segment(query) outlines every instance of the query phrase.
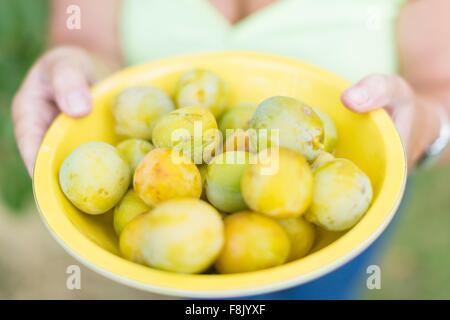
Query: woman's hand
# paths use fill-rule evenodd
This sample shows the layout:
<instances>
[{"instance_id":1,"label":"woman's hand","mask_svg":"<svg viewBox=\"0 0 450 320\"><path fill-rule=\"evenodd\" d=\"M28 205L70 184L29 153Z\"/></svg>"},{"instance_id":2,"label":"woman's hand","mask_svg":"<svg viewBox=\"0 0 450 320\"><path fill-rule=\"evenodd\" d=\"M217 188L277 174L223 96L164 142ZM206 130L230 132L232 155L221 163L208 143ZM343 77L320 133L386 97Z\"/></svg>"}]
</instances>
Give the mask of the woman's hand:
<instances>
[{"instance_id":1,"label":"woman's hand","mask_svg":"<svg viewBox=\"0 0 450 320\"><path fill-rule=\"evenodd\" d=\"M33 172L35 159L42 140L48 128L58 113L63 112L72 117L83 117L91 111L91 98L89 87L94 82L101 71L90 55L83 50L73 47L61 47L52 50L43 55L33 66L24 80L13 101L13 119L18 147L30 176Z\"/></svg>"},{"instance_id":2,"label":"woman's hand","mask_svg":"<svg viewBox=\"0 0 450 320\"><path fill-rule=\"evenodd\" d=\"M365 78L347 90L342 95L342 102L350 109L357 112L368 112L381 107L385 108L392 118L402 139L407 155L408 161L408 165L411 169L423 153L428 147L437 137L439 133L440 123L436 108L439 104L426 96L417 95L406 81L399 76L381 75L372 75Z\"/></svg>"}]
</instances>

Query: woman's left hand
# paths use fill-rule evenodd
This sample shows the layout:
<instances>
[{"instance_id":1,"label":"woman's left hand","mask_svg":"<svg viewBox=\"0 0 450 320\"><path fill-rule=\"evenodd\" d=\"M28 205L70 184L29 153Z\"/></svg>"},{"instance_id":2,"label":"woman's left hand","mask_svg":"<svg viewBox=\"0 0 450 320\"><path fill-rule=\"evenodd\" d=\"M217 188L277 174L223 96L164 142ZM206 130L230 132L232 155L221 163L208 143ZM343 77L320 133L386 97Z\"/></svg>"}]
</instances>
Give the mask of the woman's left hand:
<instances>
[{"instance_id":1,"label":"woman's left hand","mask_svg":"<svg viewBox=\"0 0 450 320\"><path fill-rule=\"evenodd\" d=\"M408 160L408 167L412 168L423 153L427 148L438 136L440 123L436 109L437 103L431 99L421 95L417 95L409 84L401 77L394 75L370 75L357 83L343 93L341 99L345 106L354 111L363 113L368 112L381 107L387 111L393 120L402 139Z\"/></svg>"}]
</instances>

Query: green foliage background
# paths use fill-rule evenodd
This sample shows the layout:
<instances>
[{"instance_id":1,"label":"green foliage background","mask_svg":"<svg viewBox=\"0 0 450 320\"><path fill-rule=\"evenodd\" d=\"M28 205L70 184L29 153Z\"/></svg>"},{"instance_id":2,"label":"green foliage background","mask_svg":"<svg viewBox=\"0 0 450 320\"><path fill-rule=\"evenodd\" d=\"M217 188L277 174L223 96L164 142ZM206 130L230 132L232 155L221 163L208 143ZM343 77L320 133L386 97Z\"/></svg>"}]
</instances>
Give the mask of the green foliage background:
<instances>
[{"instance_id":1,"label":"green foliage background","mask_svg":"<svg viewBox=\"0 0 450 320\"><path fill-rule=\"evenodd\" d=\"M48 3L44 0L0 0L0 7L0 197L6 205L12 208L14 213L19 211L30 198L31 192L31 183L20 158L14 141L10 107L12 98L27 70L39 54L43 51L46 41L46 25L48 10Z\"/></svg>"}]
</instances>

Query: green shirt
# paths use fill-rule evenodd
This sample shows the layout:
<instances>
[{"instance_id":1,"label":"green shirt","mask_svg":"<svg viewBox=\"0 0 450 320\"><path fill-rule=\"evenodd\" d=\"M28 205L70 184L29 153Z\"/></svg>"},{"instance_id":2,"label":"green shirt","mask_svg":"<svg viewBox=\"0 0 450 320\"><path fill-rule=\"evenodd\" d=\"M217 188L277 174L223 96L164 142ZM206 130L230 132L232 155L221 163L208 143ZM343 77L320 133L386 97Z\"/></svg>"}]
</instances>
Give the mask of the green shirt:
<instances>
[{"instance_id":1,"label":"green shirt","mask_svg":"<svg viewBox=\"0 0 450 320\"><path fill-rule=\"evenodd\" d=\"M323 67L353 81L371 73L395 73L397 69L395 30L395 22L404 0L280 0L260 10L234 25L230 24L207 0L122 0L121 34L122 46L125 59L129 65L169 56L198 52L233 50L260 51L294 57Z\"/></svg>"}]
</instances>

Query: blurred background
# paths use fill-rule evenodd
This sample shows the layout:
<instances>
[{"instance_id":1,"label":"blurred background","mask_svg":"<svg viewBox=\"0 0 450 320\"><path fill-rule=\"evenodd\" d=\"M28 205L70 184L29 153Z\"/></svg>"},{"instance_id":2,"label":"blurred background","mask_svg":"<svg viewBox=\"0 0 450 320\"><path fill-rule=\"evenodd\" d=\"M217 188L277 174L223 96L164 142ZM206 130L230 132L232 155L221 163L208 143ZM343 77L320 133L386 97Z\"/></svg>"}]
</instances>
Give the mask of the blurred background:
<instances>
[{"instance_id":1,"label":"blurred background","mask_svg":"<svg viewBox=\"0 0 450 320\"><path fill-rule=\"evenodd\" d=\"M32 197L31 181L27 175L15 145L10 114L11 100L21 81L31 64L46 47L46 28L48 5L46 0L0 0L0 299L105 299L114 298L145 299L164 298L128 288L113 282L82 267L82 290L70 290L66 289L67 267L77 263L53 240L40 219ZM417 172L409 180L409 193L402 210L398 215L381 260L382 290L363 290L361 298L380 299L450 299L450 196L449 192L450 166Z\"/></svg>"}]
</instances>

